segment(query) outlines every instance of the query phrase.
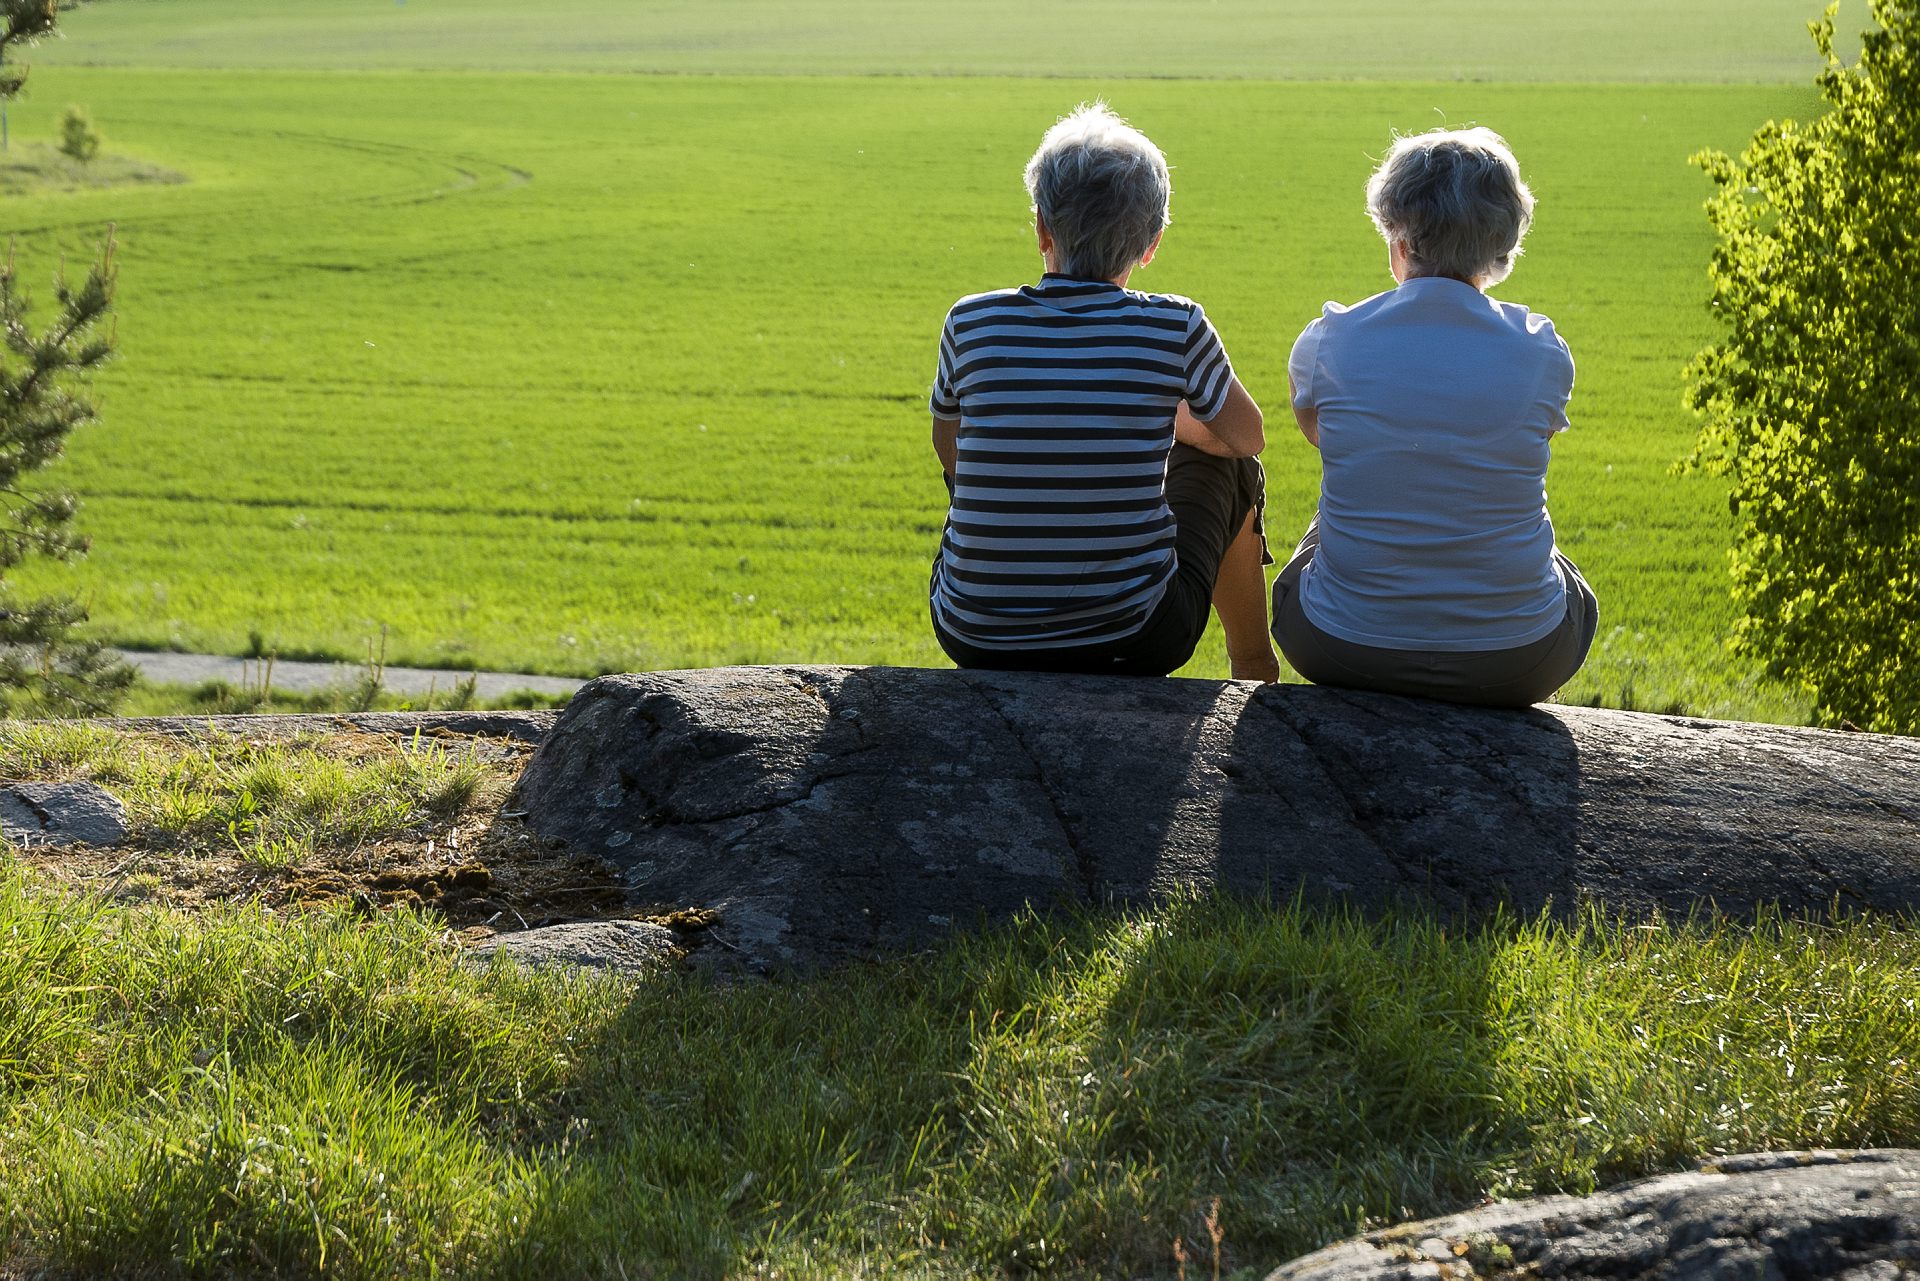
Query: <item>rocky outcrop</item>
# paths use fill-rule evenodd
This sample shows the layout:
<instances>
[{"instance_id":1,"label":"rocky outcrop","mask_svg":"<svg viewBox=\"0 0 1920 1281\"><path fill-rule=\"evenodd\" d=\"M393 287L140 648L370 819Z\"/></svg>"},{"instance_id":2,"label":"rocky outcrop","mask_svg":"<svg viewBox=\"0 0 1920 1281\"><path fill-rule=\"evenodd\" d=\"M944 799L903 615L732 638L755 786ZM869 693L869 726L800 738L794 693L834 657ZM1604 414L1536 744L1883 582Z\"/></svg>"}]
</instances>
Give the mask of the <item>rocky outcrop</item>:
<instances>
[{"instance_id":1,"label":"rocky outcrop","mask_svg":"<svg viewBox=\"0 0 1920 1281\"><path fill-rule=\"evenodd\" d=\"M19 846L82 844L104 848L120 845L129 833L126 811L121 802L99 786L86 782L50 783L21 782L0 787L0 837Z\"/></svg>"},{"instance_id":2,"label":"rocky outcrop","mask_svg":"<svg viewBox=\"0 0 1920 1281\"><path fill-rule=\"evenodd\" d=\"M1300 686L870 668L788 667L672 672L601 678L582 689L533 757L508 808L541 833L618 864L637 905L718 910L712 954L756 968L806 966L933 943L952 929L1037 904L1134 902L1192 887L1378 907L1413 900L1452 915L1507 904L1525 914L1592 901L1634 916L1711 905L1742 915L1765 903L1795 911L1920 909L1920 740L1561 707L1509 712Z\"/></svg>"},{"instance_id":3,"label":"rocky outcrop","mask_svg":"<svg viewBox=\"0 0 1920 1281\"><path fill-rule=\"evenodd\" d=\"M1413 1281L1417 1278L1608 1278L1612 1281L1652 1281L1669 1278L1892 1278L1920 1271L1920 1151L1779 1153L1723 1158L1695 1172L1645 1179L1592 1197L1555 1197L1496 1204L1449 1217L1396 1226L1305 1256L1272 1272L1267 1281Z\"/></svg>"}]
</instances>

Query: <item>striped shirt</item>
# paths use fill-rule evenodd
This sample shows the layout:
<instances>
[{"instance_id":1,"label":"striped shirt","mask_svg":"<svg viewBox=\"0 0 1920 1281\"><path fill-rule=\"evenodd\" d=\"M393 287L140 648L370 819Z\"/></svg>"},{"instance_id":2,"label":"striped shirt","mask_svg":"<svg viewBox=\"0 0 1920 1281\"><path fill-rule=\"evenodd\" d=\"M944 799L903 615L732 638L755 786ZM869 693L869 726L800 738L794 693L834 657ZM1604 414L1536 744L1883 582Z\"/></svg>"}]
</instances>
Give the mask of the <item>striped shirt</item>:
<instances>
[{"instance_id":1,"label":"striped shirt","mask_svg":"<svg viewBox=\"0 0 1920 1281\"><path fill-rule=\"evenodd\" d=\"M1183 399L1202 421L1220 413L1233 379L1228 356L1200 305L1180 296L1139 294L1113 284L1048 273L1038 285L971 296L956 303L946 318L930 405L934 417L960 421L952 503L930 586L934 620L951 635L978 648L1011 650L1074 647L1119 640L1140 631L1160 602L1175 569L1175 521L1163 495L1176 409Z\"/></svg>"}]
</instances>

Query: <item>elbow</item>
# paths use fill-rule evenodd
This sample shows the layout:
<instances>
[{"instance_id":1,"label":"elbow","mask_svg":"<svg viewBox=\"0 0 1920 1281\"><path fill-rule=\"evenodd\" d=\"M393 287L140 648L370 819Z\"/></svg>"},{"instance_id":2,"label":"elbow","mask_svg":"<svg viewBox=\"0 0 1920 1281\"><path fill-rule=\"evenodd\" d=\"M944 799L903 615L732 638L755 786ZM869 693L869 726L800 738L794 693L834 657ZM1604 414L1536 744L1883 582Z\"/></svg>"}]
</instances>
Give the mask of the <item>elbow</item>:
<instances>
[{"instance_id":1,"label":"elbow","mask_svg":"<svg viewBox=\"0 0 1920 1281\"><path fill-rule=\"evenodd\" d=\"M1249 420L1240 435L1240 455L1246 457L1257 457L1266 447L1266 438L1264 428L1264 418L1259 408L1253 407Z\"/></svg>"}]
</instances>

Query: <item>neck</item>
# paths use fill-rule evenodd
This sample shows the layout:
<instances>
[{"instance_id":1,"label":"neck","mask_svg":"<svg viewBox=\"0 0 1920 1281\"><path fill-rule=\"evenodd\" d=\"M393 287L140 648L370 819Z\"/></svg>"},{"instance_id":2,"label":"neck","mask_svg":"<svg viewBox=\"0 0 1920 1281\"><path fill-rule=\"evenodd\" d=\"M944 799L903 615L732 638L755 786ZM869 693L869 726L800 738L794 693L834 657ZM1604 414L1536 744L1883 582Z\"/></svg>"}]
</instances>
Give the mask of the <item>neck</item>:
<instances>
[{"instance_id":1,"label":"neck","mask_svg":"<svg viewBox=\"0 0 1920 1281\"><path fill-rule=\"evenodd\" d=\"M1049 249L1043 256L1044 270L1050 274L1065 274L1056 252ZM1121 272L1118 276L1111 278L1108 283L1124 288L1130 278L1133 268L1129 267L1126 271Z\"/></svg>"},{"instance_id":2,"label":"neck","mask_svg":"<svg viewBox=\"0 0 1920 1281\"><path fill-rule=\"evenodd\" d=\"M1470 286L1481 292L1485 292L1484 278L1469 278L1439 273L1424 272L1417 270L1409 270L1402 273L1396 273L1397 282L1404 283L1411 280L1428 279L1451 279Z\"/></svg>"}]
</instances>

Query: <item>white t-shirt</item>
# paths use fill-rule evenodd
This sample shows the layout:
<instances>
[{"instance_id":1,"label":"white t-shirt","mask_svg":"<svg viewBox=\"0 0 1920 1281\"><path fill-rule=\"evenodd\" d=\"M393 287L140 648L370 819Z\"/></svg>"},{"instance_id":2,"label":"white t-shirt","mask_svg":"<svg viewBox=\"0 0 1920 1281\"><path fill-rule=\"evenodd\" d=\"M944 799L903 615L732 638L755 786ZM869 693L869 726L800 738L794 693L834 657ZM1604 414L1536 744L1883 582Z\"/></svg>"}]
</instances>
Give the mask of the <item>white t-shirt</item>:
<instances>
[{"instance_id":1,"label":"white t-shirt","mask_svg":"<svg viewBox=\"0 0 1920 1281\"><path fill-rule=\"evenodd\" d=\"M1551 436L1565 428L1575 365L1548 318L1489 297L1463 281L1419 277L1350 307L1330 302L1294 343L1289 363L1296 406L1317 410L1323 470L1318 553L1300 577L1300 606L1315 627L1349 642L1382 648L1459 652L1506 649L1531 643L1551 633L1565 615L1565 589L1553 559L1554 531L1546 509L1545 481Z\"/></svg>"}]
</instances>

